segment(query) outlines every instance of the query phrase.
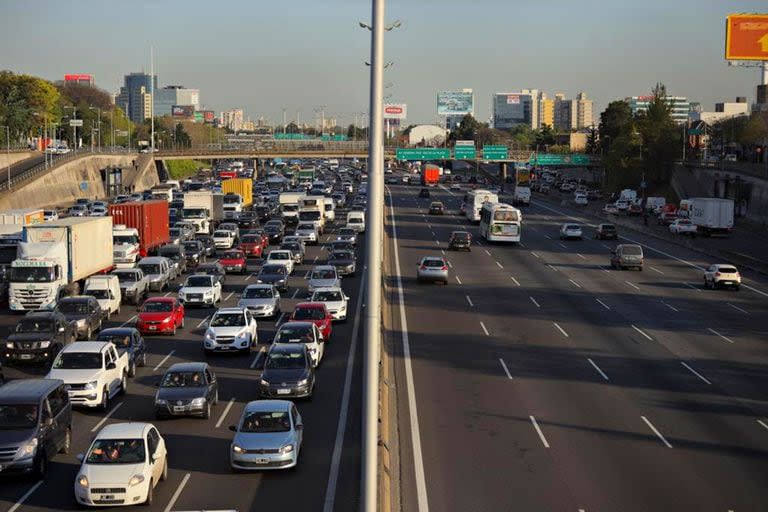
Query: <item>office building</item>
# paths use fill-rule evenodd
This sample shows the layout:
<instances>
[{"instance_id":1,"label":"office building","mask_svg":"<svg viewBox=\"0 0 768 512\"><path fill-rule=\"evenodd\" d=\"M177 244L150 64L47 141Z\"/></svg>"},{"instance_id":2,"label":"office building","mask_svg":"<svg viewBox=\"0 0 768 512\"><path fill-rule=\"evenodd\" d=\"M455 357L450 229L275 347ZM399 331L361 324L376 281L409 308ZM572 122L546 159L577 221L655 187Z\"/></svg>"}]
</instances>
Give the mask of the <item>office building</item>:
<instances>
[{"instance_id":1,"label":"office building","mask_svg":"<svg viewBox=\"0 0 768 512\"><path fill-rule=\"evenodd\" d=\"M587 128L593 125L593 101L587 98L586 94L583 92L579 92L574 101L576 105L576 126L573 127L578 130Z\"/></svg>"},{"instance_id":2,"label":"office building","mask_svg":"<svg viewBox=\"0 0 768 512\"><path fill-rule=\"evenodd\" d=\"M554 107L554 126L559 131L563 131L580 130L588 128L593 125L593 101L587 98L585 93L581 92L577 94L576 99L566 99L565 95L561 93L555 94Z\"/></svg>"},{"instance_id":3,"label":"office building","mask_svg":"<svg viewBox=\"0 0 768 512\"><path fill-rule=\"evenodd\" d=\"M519 92L497 93L493 95L492 103L493 127L502 130L510 129L515 126L520 125L526 125L533 129L539 128L539 91L535 89L523 89Z\"/></svg>"},{"instance_id":4,"label":"office building","mask_svg":"<svg viewBox=\"0 0 768 512\"><path fill-rule=\"evenodd\" d=\"M124 86L121 88L116 100L117 106L121 108L134 123L141 123L146 119L151 117L152 96L152 91L157 89L157 76L152 79L151 75L141 72L128 74L124 78Z\"/></svg>"},{"instance_id":5,"label":"office building","mask_svg":"<svg viewBox=\"0 0 768 512\"><path fill-rule=\"evenodd\" d=\"M194 111L200 110L200 94L199 89L191 89L178 85L170 85L156 90L154 101L154 115L157 116L171 115L173 105L183 106L190 106L194 107Z\"/></svg>"},{"instance_id":6,"label":"office building","mask_svg":"<svg viewBox=\"0 0 768 512\"><path fill-rule=\"evenodd\" d=\"M704 111L699 108L698 110L693 110L690 114L691 121L702 121L710 125L718 122L737 117L748 116L750 111L748 104L745 97L737 97L735 102L723 102L715 104L715 111Z\"/></svg>"},{"instance_id":7,"label":"office building","mask_svg":"<svg viewBox=\"0 0 768 512\"><path fill-rule=\"evenodd\" d=\"M555 99L547 98L546 93L541 93L539 100L539 127L543 127L545 124L551 128L554 128L555 124Z\"/></svg>"},{"instance_id":8,"label":"office building","mask_svg":"<svg viewBox=\"0 0 768 512\"><path fill-rule=\"evenodd\" d=\"M233 109L222 112L220 118L220 125L232 131L236 132L243 129L244 119L244 113L242 109Z\"/></svg>"},{"instance_id":9,"label":"office building","mask_svg":"<svg viewBox=\"0 0 768 512\"><path fill-rule=\"evenodd\" d=\"M671 117L676 123L681 124L688 121L690 110L690 103L686 97L678 96L666 96L666 102L670 109ZM640 112L647 111L649 105L653 98L652 94L651 95L636 96L624 98L631 108L633 116Z\"/></svg>"},{"instance_id":10,"label":"office building","mask_svg":"<svg viewBox=\"0 0 768 512\"><path fill-rule=\"evenodd\" d=\"M94 76L90 74L79 74L64 74L64 83L76 83L80 85L94 86Z\"/></svg>"}]
</instances>

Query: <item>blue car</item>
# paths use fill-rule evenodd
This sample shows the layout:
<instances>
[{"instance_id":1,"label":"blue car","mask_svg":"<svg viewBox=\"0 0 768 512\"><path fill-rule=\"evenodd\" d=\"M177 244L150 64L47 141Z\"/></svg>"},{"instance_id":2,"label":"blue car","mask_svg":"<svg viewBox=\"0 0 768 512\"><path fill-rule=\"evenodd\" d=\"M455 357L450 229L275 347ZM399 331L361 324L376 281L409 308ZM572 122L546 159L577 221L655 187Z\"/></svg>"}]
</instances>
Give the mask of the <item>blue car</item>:
<instances>
[{"instance_id":1,"label":"blue car","mask_svg":"<svg viewBox=\"0 0 768 512\"><path fill-rule=\"evenodd\" d=\"M129 361L129 376L134 377L138 366L146 366L147 356L145 340L137 329L132 327L120 327L104 329L98 334L96 341L105 341L112 342L116 347L120 354L127 353Z\"/></svg>"}]
</instances>

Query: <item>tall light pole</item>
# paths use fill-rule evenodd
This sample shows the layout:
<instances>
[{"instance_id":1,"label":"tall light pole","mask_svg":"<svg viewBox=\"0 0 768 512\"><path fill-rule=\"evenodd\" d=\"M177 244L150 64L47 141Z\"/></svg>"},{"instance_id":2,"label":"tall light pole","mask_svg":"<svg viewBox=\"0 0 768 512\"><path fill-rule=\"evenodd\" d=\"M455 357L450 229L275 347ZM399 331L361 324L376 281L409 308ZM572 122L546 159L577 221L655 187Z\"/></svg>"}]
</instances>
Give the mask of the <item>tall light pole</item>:
<instances>
[{"instance_id":1,"label":"tall light pole","mask_svg":"<svg viewBox=\"0 0 768 512\"><path fill-rule=\"evenodd\" d=\"M76 124L72 124L73 132L73 143L74 147L72 150L76 152L78 146L77 133L77 128ZM73 111L71 121L75 121L77 119L76 115L77 111L77 106L74 105L70 106L64 106L64 109L67 110L72 109Z\"/></svg>"},{"instance_id":2,"label":"tall light pole","mask_svg":"<svg viewBox=\"0 0 768 512\"><path fill-rule=\"evenodd\" d=\"M32 114L37 117L43 117L43 127L41 133L41 143L44 154L44 160L45 168L48 169L48 157L46 149L47 144L45 142L47 135L46 131L47 129L47 115L36 112Z\"/></svg>"},{"instance_id":3,"label":"tall light pole","mask_svg":"<svg viewBox=\"0 0 768 512\"><path fill-rule=\"evenodd\" d=\"M10 152L10 131L9 126L0 126L0 127L5 128L6 132L6 139L7 161L7 187L10 192L11 186L11 175Z\"/></svg>"},{"instance_id":4,"label":"tall light pole","mask_svg":"<svg viewBox=\"0 0 768 512\"><path fill-rule=\"evenodd\" d=\"M151 47L150 52L150 69L151 67L150 76L150 98L152 103L150 108L151 126L151 135L150 152L154 154L155 148L155 135L154 112L154 58L153 47Z\"/></svg>"},{"instance_id":5,"label":"tall light pole","mask_svg":"<svg viewBox=\"0 0 768 512\"><path fill-rule=\"evenodd\" d=\"M100 128L101 120L101 108L99 107L94 107L90 106L88 110L95 110L99 113L97 113L98 117L97 127L98 135L98 152L101 152L101 126ZM93 139L92 141L92 148L93 146Z\"/></svg>"}]
</instances>

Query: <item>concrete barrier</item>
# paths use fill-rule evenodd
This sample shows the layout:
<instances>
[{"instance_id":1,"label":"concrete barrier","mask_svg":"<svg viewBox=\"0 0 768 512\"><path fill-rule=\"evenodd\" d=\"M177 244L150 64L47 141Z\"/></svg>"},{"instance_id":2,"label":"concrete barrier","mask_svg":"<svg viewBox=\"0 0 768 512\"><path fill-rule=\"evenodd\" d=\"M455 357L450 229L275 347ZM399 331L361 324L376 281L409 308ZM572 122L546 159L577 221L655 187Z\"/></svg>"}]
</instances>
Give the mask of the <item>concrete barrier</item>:
<instances>
[{"instance_id":1,"label":"concrete barrier","mask_svg":"<svg viewBox=\"0 0 768 512\"><path fill-rule=\"evenodd\" d=\"M14 165L16 163L31 157L41 155L41 153L28 151L24 151L22 152L0 153L0 175L4 169L10 165ZM1 147L0 146L0 151L3 151Z\"/></svg>"}]
</instances>

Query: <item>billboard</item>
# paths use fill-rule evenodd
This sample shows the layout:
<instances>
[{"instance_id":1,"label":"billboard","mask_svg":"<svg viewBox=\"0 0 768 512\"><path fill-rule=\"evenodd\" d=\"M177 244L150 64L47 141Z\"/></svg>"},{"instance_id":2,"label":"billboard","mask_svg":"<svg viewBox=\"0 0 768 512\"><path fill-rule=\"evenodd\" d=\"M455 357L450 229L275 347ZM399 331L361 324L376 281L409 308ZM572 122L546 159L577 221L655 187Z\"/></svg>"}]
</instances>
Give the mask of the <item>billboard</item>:
<instances>
[{"instance_id":1,"label":"billboard","mask_svg":"<svg viewBox=\"0 0 768 512\"><path fill-rule=\"evenodd\" d=\"M397 119L402 120L406 119L407 115L407 105L403 103L399 104L384 104L384 119Z\"/></svg>"},{"instance_id":2,"label":"billboard","mask_svg":"<svg viewBox=\"0 0 768 512\"><path fill-rule=\"evenodd\" d=\"M64 80L68 82L74 81L75 82L84 82L93 83L93 75L89 74L64 74Z\"/></svg>"},{"instance_id":3,"label":"billboard","mask_svg":"<svg viewBox=\"0 0 768 512\"><path fill-rule=\"evenodd\" d=\"M171 113L172 117L179 118L194 118L195 108L193 105L172 105L171 109Z\"/></svg>"},{"instance_id":4,"label":"billboard","mask_svg":"<svg viewBox=\"0 0 768 512\"><path fill-rule=\"evenodd\" d=\"M474 96L472 92L450 91L438 92L437 99L437 115L465 115L474 111L473 104Z\"/></svg>"},{"instance_id":5,"label":"billboard","mask_svg":"<svg viewBox=\"0 0 768 512\"><path fill-rule=\"evenodd\" d=\"M215 117L215 112L211 110L203 110L205 111L201 111L201 112L203 116L203 121L206 123L210 124L214 123Z\"/></svg>"},{"instance_id":6,"label":"billboard","mask_svg":"<svg viewBox=\"0 0 768 512\"><path fill-rule=\"evenodd\" d=\"M201 123L204 121L203 114L202 112L197 111L195 112L194 113L194 121L197 123Z\"/></svg>"},{"instance_id":7,"label":"billboard","mask_svg":"<svg viewBox=\"0 0 768 512\"><path fill-rule=\"evenodd\" d=\"M725 59L730 60L747 60L768 61L768 14L731 14L726 17Z\"/></svg>"},{"instance_id":8,"label":"billboard","mask_svg":"<svg viewBox=\"0 0 768 512\"><path fill-rule=\"evenodd\" d=\"M509 94L511 95L507 95L506 102L507 100L507 104L520 104L520 95L514 94Z\"/></svg>"}]
</instances>

